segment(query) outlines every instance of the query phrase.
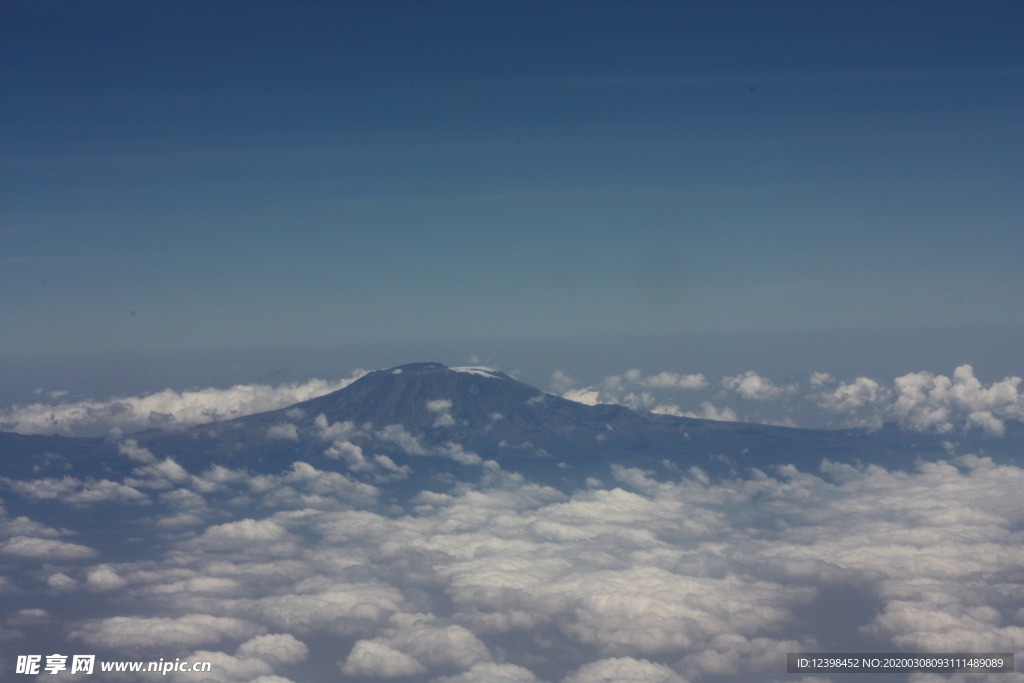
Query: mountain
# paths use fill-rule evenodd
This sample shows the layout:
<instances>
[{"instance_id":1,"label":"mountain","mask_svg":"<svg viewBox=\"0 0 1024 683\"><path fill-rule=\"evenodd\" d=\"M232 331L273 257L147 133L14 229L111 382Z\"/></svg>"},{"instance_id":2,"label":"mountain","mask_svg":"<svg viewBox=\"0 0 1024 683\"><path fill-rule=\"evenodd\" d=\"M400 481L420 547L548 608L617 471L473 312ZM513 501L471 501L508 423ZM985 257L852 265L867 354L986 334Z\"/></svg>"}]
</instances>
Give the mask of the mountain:
<instances>
[{"instance_id":1,"label":"mountain","mask_svg":"<svg viewBox=\"0 0 1024 683\"><path fill-rule=\"evenodd\" d=\"M585 405L540 391L490 367L447 367L438 363L415 363L372 372L338 391L278 410L182 429L149 430L125 437L159 459L170 457L191 471L217 464L266 473L279 472L297 459L375 482L413 477L420 486L423 476L466 476L466 467L492 460L508 471L523 473L560 487L578 486L589 477L606 478L611 464L682 470L697 466L710 474L726 476L747 468L789 463L812 469L824 458L907 467L920 458L935 458L948 451L949 436L905 432L891 426L881 431L801 429L758 424L733 423L639 412L619 405ZM125 468L124 441L0 434L2 476L105 475ZM1024 441L1019 425L1011 424L1004 439L986 439L976 434L958 435L959 443L975 451L1013 456Z\"/></svg>"}]
</instances>

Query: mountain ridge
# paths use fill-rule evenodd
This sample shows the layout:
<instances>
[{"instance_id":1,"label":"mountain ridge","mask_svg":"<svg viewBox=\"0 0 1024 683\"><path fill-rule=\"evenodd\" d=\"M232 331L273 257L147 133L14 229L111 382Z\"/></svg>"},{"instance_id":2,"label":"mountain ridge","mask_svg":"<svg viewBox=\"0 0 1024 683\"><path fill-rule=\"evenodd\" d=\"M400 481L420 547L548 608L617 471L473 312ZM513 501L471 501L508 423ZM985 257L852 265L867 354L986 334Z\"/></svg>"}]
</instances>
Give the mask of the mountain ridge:
<instances>
[{"instance_id":1,"label":"mountain ridge","mask_svg":"<svg viewBox=\"0 0 1024 683\"><path fill-rule=\"evenodd\" d=\"M394 472L428 471L458 477L465 475L461 468L491 460L504 468L574 485L589 476L606 476L612 462L643 468L700 468L715 475L785 463L816 467L822 458L904 467L948 453L949 436L890 430L882 431L805 429L750 423L728 422L639 412L621 405L586 405L546 393L493 368L478 366L450 367L434 362L417 362L370 372L340 390L275 410L179 429L145 430L118 439L26 436L0 433L0 475L51 475L74 471L100 477L126 468L126 443L149 450L156 459L170 458L191 470L219 464L262 472L278 472L297 460L374 481L384 476L372 463L392 463ZM955 437L973 450L1012 456L1021 443L1020 430L1009 429L1005 438L996 442L968 434Z\"/></svg>"}]
</instances>

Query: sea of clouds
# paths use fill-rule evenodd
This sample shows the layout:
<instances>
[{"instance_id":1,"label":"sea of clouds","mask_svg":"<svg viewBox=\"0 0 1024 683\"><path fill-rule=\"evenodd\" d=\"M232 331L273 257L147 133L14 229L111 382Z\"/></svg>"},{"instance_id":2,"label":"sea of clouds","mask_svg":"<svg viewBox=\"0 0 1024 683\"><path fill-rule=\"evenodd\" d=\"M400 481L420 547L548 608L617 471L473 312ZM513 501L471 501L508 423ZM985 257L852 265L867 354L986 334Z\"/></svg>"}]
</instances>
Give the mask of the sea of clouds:
<instances>
[{"instance_id":1,"label":"sea of clouds","mask_svg":"<svg viewBox=\"0 0 1024 683\"><path fill-rule=\"evenodd\" d=\"M94 653L103 659L212 661L212 675L170 674L166 680L270 683L385 680L572 683L785 680L786 652L855 651L1024 651L1024 469L963 453L904 472L822 460L816 472L785 465L716 481L697 468L652 472L614 464L607 479L573 491L559 491L505 470L496 461L465 462L465 477L433 481L397 505L352 471L327 472L297 461L270 475L214 465L194 472L126 443L124 476L107 479L45 478L2 481L6 505L0 516L0 594L8 608L1 630L0 678L12 676L14 654L31 654L41 628L64 653ZM1024 676L1001 674L969 680L1024 681ZM914 682L965 679L911 675ZM39 521L65 511L61 525ZM120 542L110 543L111 518ZM39 681L71 678L42 674Z\"/></svg>"},{"instance_id":2,"label":"sea of clouds","mask_svg":"<svg viewBox=\"0 0 1024 683\"><path fill-rule=\"evenodd\" d=\"M536 682L565 683L785 680L786 652L1024 652L1024 468L952 449L941 459L901 471L822 458L813 472L782 464L715 480L698 468L675 462L649 472L620 462L578 490L559 490L516 474L454 442L431 453L400 425L366 426L378 445L369 456L353 442L355 426L316 419L317 431L303 435L283 421L268 437L287 443L308 437L338 468L331 472L297 460L270 474L213 464L189 471L170 454L154 454L124 434L141 427L189 425L281 407L347 386L364 372L340 381L180 392L14 407L1 416L5 427L27 432L106 433L118 441L123 466L94 477L54 476L0 480L0 679L12 678L17 654L93 653L104 659L213 661L213 674L173 673L166 680L271 683L334 681ZM883 383L863 376L845 381L820 373L781 384L752 371L712 381L701 374L625 372L582 387L563 371L552 377L551 392L587 403L620 403L640 410L726 419L758 417L801 401L844 424L876 427L890 419L909 429L941 433L975 428L999 435L1006 419L1022 419L1020 377L983 384L963 365L949 377L921 371ZM1024 681L1020 673L974 677L909 675L914 683L942 680ZM454 460L464 474L423 478L432 457ZM445 426L451 402L433 401L437 429ZM39 680L67 680L68 675L41 674ZM81 680L127 680L95 674Z\"/></svg>"}]
</instances>

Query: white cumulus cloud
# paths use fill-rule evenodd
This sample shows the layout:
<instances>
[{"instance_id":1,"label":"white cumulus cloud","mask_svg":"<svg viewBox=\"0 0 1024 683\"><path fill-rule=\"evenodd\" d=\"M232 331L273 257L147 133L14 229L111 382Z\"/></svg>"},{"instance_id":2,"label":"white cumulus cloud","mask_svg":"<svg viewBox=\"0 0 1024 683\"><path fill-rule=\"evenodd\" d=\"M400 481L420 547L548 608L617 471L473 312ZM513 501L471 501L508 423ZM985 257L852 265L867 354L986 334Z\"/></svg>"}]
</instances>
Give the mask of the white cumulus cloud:
<instances>
[{"instance_id":1,"label":"white cumulus cloud","mask_svg":"<svg viewBox=\"0 0 1024 683\"><path fill-rule=\"evenodd\" d=\"M194 646L230 638L249 638L262 632L262 627L240 619L199 614L190 614L175 618L114 617L85 623L82 628L72 631L71 638L95 647L118 649L169 646Z\"/></svg>"},{"instance_id":2,"label":"white cumulus cloud","mask_svg":"<svg viewBox=\"0 0 1024 683\"><path fill-rule=\"evenodd\" d=\"M1021 377L1009 377L985 387L975 376L971 365L963 365L956 368L952 377L924 372L906 374L895 379L896 400L890 409L901 424L916 430L949 433L966 422L995 434L1003 433L1003 419L1010 418L1018 420L1024 419L1024 396L1020 393Z\"/></svg>"},{"instance_id":3,"label":"white cumulus cloud","mask_svg":"<svg viewBox=\"0 0 1024 683\"><path fill-rule=\"evenodd\" d=\"M722 386L736 392L742 399L756 401L765 401L778 398L787 394L793 393L797 390L795 385L778 386L769 379L760 375L753 371L748 371L739 375L729 376L724 377L721 382Z\"/></svg>"},{"instance_id":4,"label":"white cumulus cloud","mask_svg":"<svg viewBox=\"0 0 1024 683\"><path fill-rule=\"evenodd\" d=\"M432 426L436 428L443 427L452 426L455 422L451 412L453 404L451 400L445 399L438 399L436 400L430 400L426 402L426 407L428 411L437 415Z\"/></svg>"},{"instance_id":5,"label":"white cumulus cloud","mask_svg":"<svg viewBox=\"0 0 1024 683\"><path fill-rule=\"evenodd\" d=\"M402 652L382 642L365 640L360 640L354 646L348 656L341 665L342 672L349 676L360 676L372 678L390 678L415 676L426 672L426 667L413 657Z\"/></svg>"},{"instance_id":6,"label":"white cumulus cloud","mask_svg":"<svg viewBox=\"0 0 1024 683\"><path fill-rule=\"evenodd\" d=\"M688 683L668 666L647 660L628 657L620 657L599 660L582 666L564 679L562 683Z\"/></svg>"},{"instance_id":7,"label":"white cumulus cloud","mask_svg":"<svg viewBox=\"0 0 1024 683\"><path fill-rule=\"evenodd\" d=\"M98 553L92 548L78 544L50 539L22 536L15 536L0 543L0 555L48 560L73 560L89 558L94 556Z\"/></svg>"}]
</instances>

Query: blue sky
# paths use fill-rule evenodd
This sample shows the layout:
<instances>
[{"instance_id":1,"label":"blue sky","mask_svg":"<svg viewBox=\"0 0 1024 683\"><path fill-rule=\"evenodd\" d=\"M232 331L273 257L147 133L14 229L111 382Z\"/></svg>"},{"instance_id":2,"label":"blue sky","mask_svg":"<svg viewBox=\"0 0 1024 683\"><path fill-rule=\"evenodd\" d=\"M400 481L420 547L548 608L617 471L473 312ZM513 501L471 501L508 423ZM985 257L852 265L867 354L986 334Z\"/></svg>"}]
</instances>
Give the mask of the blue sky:
<instances>
[{"instance_id":1,"label":"blue sky","mask_svg":"<svg viewBox=\"0 0 1024 683\"><path fill-rule=\"evenodd\" d=\"M1018 2L954 3L584 3L8 2L0 6L0 319L4 355L153 352L313 345L668 335L907 329L1020 330L1024 308L1022 183L1024 179L1022 9Z\"/></svg>"}]
</instances>

